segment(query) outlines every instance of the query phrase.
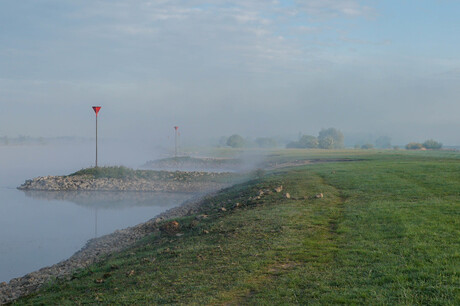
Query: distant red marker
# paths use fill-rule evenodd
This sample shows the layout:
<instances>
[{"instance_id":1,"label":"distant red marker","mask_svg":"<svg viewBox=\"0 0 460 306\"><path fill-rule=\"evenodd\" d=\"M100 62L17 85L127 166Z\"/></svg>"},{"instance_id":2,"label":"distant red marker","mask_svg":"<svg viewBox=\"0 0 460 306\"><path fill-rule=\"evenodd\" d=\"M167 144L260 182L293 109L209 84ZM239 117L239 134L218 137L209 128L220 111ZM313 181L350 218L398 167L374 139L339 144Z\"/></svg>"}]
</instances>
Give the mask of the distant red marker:
<instances>
[{"instance_id":1,"label":"distant red marker","mask_svg":"<svg viewBox=\"0 0 460 306\"><path fill-rule=\"evenodd\" d=\"M95 167L98 167L98 123L97 125L98 114L101 108L101 106L94 106L92 107L96 115L96 158Z\"/></svg>"},{"instance_id":2,"label":"distant red marker","mask_svg":"<svg viewBox=\"0 0 460 306\"><path fill-rule=\"evenodd\" d=\"M97 117L99 110L100 112L101 107L102 106L94 106L92 107Z\"/></svg>"}]
</instances>

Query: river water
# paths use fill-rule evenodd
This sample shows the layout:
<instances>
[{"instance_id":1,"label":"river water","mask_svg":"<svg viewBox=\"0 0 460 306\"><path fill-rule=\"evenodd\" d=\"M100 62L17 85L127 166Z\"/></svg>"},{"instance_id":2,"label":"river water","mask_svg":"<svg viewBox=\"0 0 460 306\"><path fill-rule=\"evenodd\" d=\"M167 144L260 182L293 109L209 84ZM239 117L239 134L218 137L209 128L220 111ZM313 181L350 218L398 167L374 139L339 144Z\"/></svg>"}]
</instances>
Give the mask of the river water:
<instances>
[{"instance_id":1,"label":"river water","mask_svg":"<svg viewBox=\"0 0 460 306\"><path fill-rule=\"evenodd\" d=\"M27 179L39 176L68 174L92 165L94 150L92 143L85 144L28 146L0 146L0 283L56 263L69 257L84 246L89 239L110 233L114 231L141 223L164 211L177 206L193 196L191 194L118 192L25 192L15 189ZM131 151L127 145L102 143L100 146L99 165L123 165L136 168L148 160L156 158L147 148L137 147Z\"/></svg>"}]
</instances>

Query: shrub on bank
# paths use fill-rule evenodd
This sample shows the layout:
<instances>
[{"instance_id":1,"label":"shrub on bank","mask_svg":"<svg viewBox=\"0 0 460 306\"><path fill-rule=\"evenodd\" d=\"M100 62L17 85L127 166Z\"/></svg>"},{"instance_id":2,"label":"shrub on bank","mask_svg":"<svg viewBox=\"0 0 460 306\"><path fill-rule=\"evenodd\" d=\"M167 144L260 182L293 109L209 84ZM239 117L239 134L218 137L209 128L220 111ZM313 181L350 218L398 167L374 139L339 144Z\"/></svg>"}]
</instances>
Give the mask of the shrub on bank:
<instances>
[{"instance_id":1,"label":"shrub on bank","mask_svg":"<svg viewBox=\"0 0 460 306\"><path fill-rule=\"evenodd\" d=\"M437 150L442 148L442 143L436 141L432 139L428 139L430 140L426 140L423 144L423 147L427 149Z\"/></svg>"},{"instance_id":2,"label":"shrub on bank","mask_svg":"<svg viewBox=\"0 0 460 306\"><path fill-rule=\"evenodd\" d=\"M83 169L74 173L70 174L70 176L90 176L96 178L126 178L135 176L135 170L122 166L114 166L110 167L96 167Z\"/></svg>"},{"instance_id":3,"label":"shrub on bank","mask_svg":"<svg viewBox=\"0 0 460 306\"><path fill-rule=\"evenodd\" d=\"M421 143L411 142L406 145L406 149L409 150L419 150L423 148L423 145Z\"/></svg>"}]
</instances>

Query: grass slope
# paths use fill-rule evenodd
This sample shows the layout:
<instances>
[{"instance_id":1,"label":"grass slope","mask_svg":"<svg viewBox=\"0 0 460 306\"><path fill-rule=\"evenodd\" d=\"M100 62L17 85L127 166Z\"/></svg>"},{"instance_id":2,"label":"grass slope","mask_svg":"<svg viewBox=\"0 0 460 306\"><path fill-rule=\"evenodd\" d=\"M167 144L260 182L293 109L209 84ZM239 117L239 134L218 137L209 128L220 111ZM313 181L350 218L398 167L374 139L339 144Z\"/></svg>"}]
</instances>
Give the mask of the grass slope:
<instances>
[{"instance_id":1,"label":"grass slope","mask_svg":"<svg viewBox=\"0 0 460 306\"><path fill-rule=\"evenodd\" d=\"M110 256L100 263L76 273L71 281L56 281L41 292L15 302L19 304L65 304L102 302L107 303L148 304L180 303L191 304L315 304L460 304L460 157L452 153L389 153L375 152L350 152L329 153L328 158L348 157L366 159L358 162L313 164L271 172L262 179L233 187L212 198L207 199L203 208L210 217L198 220L193 216L177 220L181 225L181 236L158 233L151 235L130 249ZM301 150L271 157L284 161L311 157L318 158L315 152ZM260 190L272 189L280 185L284 186L283 193L266 194L257 199ZM314 195L321 191L325 198L315 200ZM290 200L283 196L285 192L290 192Z\"/></svg>"}]
</instances>

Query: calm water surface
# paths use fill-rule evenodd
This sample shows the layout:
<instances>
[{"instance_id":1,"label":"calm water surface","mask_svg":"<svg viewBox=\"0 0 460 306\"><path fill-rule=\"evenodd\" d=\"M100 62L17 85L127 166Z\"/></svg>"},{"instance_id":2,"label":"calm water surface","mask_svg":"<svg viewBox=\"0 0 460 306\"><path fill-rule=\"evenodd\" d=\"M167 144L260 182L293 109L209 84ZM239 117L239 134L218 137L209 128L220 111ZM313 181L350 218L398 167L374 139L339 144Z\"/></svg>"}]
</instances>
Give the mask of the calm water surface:
<instances>
[{"instance_id":1,"label":"calm water surface","mask_svg":"<svg viewBox=\"0 0 460 306\"><path fill-rule=\"evenodd\" d=\"M118 192L25 192L15 189L26 180L35 176L68 174L82 168L90 166L93 155L93 144L83 144L81 145L25 146L0 146L0 282L9 280L68 258L82 247L89 239L144 222L166 210L179 205L193 196L189 194ZM101 146L102 151L106 149L106 153L100 155L100 161L105 160L106 164L136 167L153 158L147 150L143 151L138 149L131 151L121 149L115 144L109 145Z\"/></svg>"}]
</instances>

